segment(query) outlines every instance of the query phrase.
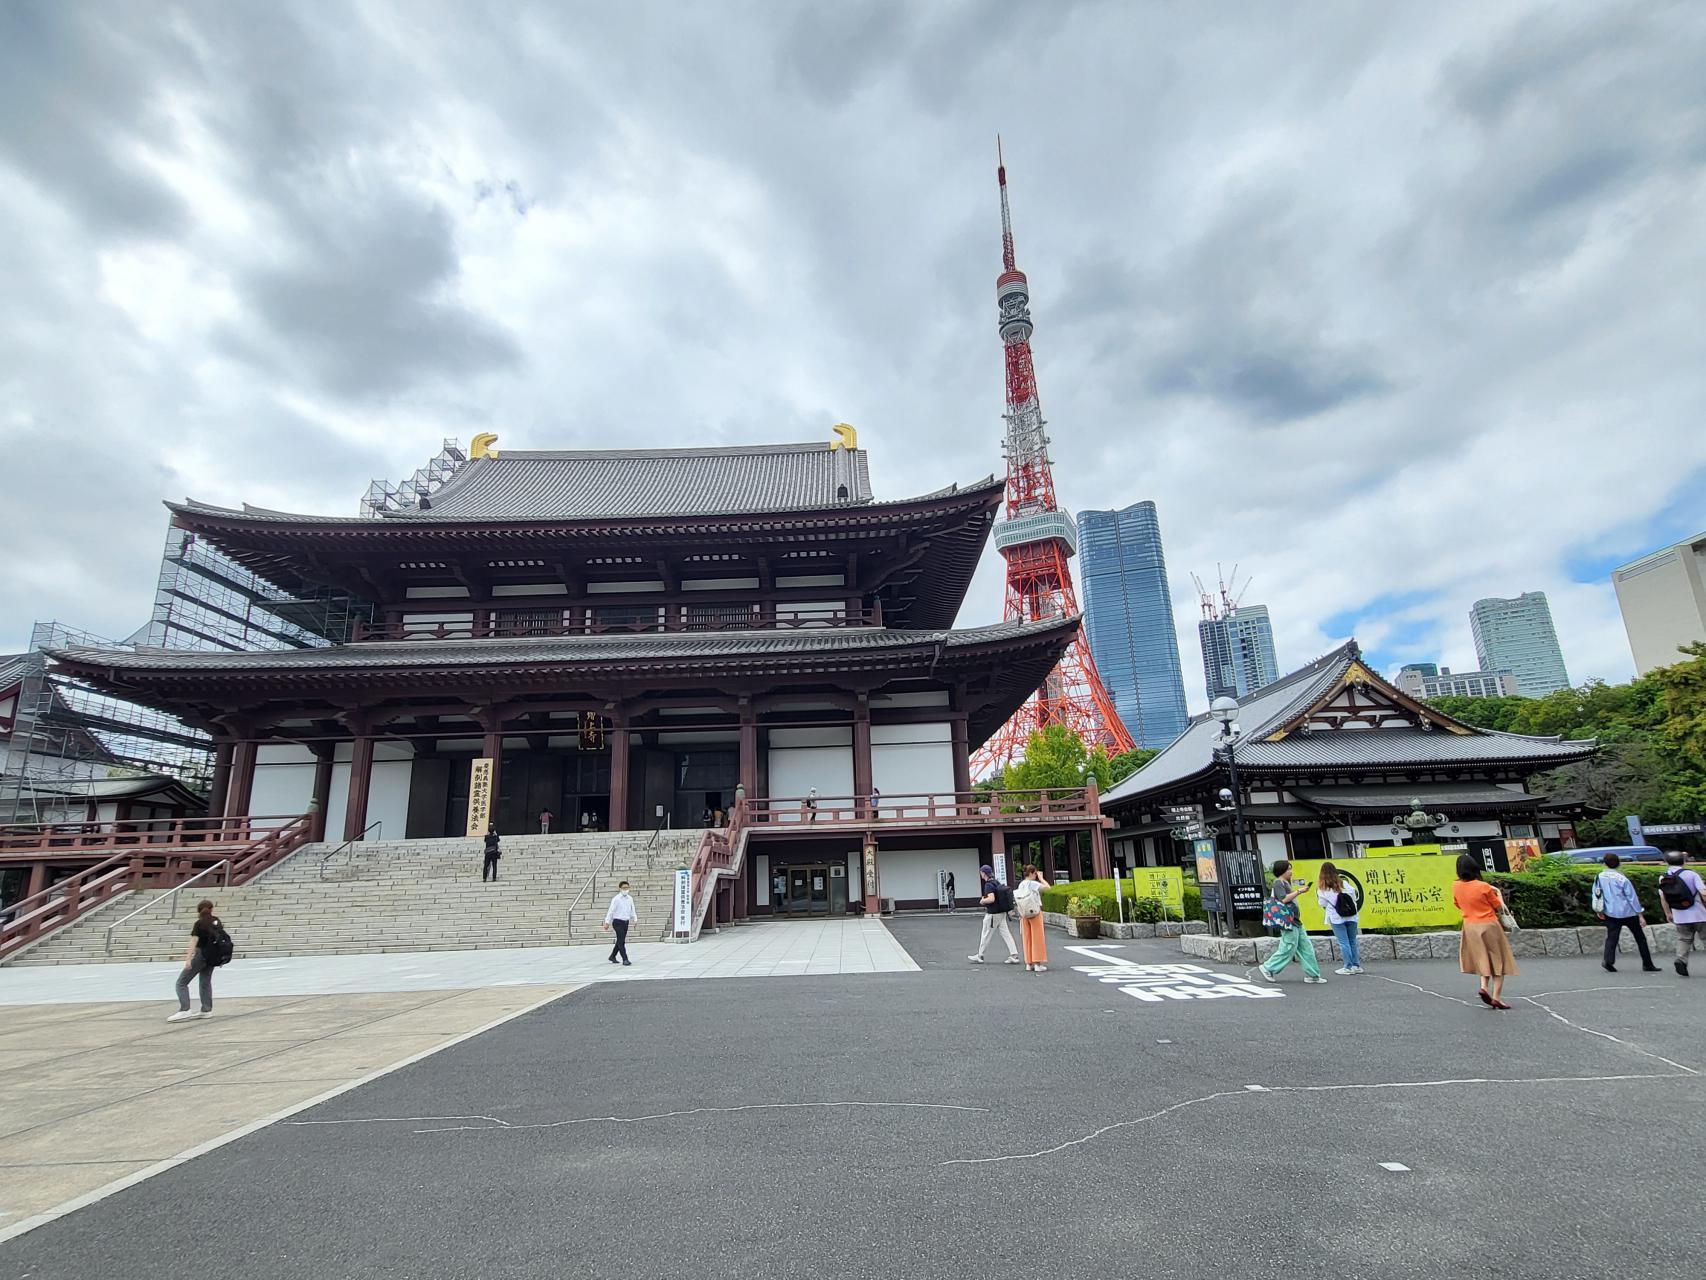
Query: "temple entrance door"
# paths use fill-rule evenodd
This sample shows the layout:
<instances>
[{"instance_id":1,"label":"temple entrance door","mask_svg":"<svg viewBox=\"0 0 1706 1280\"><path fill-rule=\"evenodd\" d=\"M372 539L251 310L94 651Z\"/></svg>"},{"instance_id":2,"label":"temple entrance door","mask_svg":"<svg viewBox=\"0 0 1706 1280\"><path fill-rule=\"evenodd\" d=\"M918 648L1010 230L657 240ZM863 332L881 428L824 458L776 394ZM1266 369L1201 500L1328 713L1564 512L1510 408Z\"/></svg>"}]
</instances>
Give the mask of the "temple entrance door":
<instances>
[{"instance_id":1,"label":"temple entrance door","mask_svg":"<svg viewBox=\"0 0 1706 1280\"><path fill-rule=\"evenodd\" d=\"M786 867L784 896L779 909L780 914L803 917L829 915L831 910L831 867L823 863ZM842 878L840 896L845 910L845 867L841 867Z\"/></svg>"}]
</instances>

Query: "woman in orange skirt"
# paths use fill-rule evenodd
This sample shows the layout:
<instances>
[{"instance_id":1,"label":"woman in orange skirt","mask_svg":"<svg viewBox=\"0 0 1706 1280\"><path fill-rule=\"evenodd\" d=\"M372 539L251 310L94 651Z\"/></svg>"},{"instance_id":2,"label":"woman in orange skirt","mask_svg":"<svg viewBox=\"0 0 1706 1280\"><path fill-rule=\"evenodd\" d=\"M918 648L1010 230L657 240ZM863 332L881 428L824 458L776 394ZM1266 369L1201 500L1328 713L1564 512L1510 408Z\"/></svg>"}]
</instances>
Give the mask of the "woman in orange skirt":
<instances>
[{"instance_id":1,"label":"woman in orange skirt","mask_svg":"<svg viewBox=\"0 0 1706 1280\"><path fill-rule=\"evenodd\" d=\"M1464 916L1460 944L1460 970L1466 974L1477 974L1480 979L1478 995L1482 1002L1495 1009L1510 1010L1511 1006L1501 1000L1505 978L1519 973L1509 941L1499 919L1499 912L1504 909L1503 899L1497 890L1483 881L1479 861L1465 854L1457 862L1458 880L1453 888L1454 902Z\"/></svg>"},{"instance_id":2,"label":"woman in orange skirt","mask_svg":"<svg viewBox=\"0 0 1706 1280\"><path fill-rule=\"evenodd\" d=\"M1015 905L1020 917L1024 958L1027 971L1038 972L1046 971L1047 954L1041 899L1042 890L1051 887L1035 864L1028 864L1024 869L1024 877L1014 891Z\"/></svg>"}]
</instances>

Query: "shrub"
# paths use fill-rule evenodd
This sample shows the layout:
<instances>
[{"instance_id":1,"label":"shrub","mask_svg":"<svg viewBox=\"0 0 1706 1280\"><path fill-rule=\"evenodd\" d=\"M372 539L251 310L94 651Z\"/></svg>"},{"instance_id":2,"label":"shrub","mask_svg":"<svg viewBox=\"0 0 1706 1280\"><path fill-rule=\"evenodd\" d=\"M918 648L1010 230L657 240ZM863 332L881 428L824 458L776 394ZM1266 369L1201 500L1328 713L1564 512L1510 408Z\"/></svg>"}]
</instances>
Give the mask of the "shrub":
<instances>
[{"instance_id":1,"label":"shrub","mask_svg":"<svg viewBox=\"0 0 1706 1280\"><path fill-rule=\"evenodd\" d=\"M1125 918L1127 922L1153 924L1162 920L1162 904L1158 899L1146 897L1140 898L1126 898L1125 903Z\"/></svg>"},{"instance_id":2,"label":"shrub","mask_svg":"<svg viewBox=\"0 0 1706 1280\"><path fill-rule=\"evenodd\" d=\"M1073 917L1094 916L1106 918L1103 914L1104 901L1100 896L1092 894L1070 896L1066 914Z\"/></svg>"},{"instance_id":3,"label":"shrub","mask_svg":"<svg viewBox=\"0 0 1706 1280\"><path fill-rule=\"evenodd\" d=\"M1043 909L1048 912L1064 914L1077 914L1070 909L1072 899L1092 896L1099 899L1099 907L1086 913L1099 915L1104 921L1115 922L1119 919L1120 900L1113 879L1075 881L1045 890L1042 896ZM1157 899L1137 896L1132 891L1132 882L1128 879L1121 886L1126 922L1156 923L1162 919L1162 905ZM1191 883L1184 885L1184 906L1186 919L1205 920L1206 916L1202 908L1200 893ZM1169 905L1167 918L1176 918L1178 908Z\"/></svg>"},{"instance_id":4,"label":"shrub","mask_svg":"<svg viewBox=\"0 0 1706 1280\"><path fill-rule=\"evenodd\" d=\"M1599 924L1591 906L1593 878L1601 868L1550 860L1539 869L1516 873L1488 873L1484 878L1502 893L1520 925L1526 928L1548 928ZM1633 883L1650 924L1664 921L1657 885L1665 867L1625 864L1619 868Z\"/></svg>"}]
</instances>

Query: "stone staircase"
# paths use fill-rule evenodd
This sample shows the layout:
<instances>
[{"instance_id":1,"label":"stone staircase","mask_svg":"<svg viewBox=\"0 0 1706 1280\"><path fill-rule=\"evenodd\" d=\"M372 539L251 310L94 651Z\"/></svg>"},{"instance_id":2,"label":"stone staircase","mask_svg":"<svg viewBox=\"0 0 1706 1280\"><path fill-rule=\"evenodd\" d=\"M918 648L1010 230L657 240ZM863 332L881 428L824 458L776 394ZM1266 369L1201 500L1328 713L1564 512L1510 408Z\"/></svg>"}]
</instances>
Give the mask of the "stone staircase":
<instances>
[{"instance_id":1,"label":"stone staircase","mask_svg":"<svg viewBox=\"0 0 1706 1280\"><path fill-rule=\"evenodd\" d=\"M308 845L254 881L237 888L193 886L181 894L175 918L164 905L118 927L110 955L105 951L106 927L163 891L125 895L16 955L9 963L20 965L172 960L183 955L197 899L211 897L236 942L238 958L590 944L608 937L600 928L605 908L618 880L629 879L639 918L630 940L654 942L666 933L673 915L674 869L692 858L703 832L691 830L648 832L505 836L497 882L481 882L481 845L465 838L363 843L327 862L334 844Z\"/></svg>"}]
</instances>

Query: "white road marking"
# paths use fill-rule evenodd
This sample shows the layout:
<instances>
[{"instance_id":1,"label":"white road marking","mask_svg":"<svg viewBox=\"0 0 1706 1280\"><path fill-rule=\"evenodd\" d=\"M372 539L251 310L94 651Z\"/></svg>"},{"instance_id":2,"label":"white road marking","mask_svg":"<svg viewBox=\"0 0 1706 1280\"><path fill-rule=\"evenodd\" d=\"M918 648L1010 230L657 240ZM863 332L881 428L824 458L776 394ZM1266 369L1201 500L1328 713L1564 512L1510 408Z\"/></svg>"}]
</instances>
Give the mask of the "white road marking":
<instances>
[{"instance_id":1,"label":"white road marking","mask_svg":"<svg viewBox=\"0 0 1706 1280\"><path fill-rule=\"evenodd\" d=\"M988 1108L955 1104L912 1102L851 1101L836 1101L754 1104L699 1107L674 1111L627 1116L608 1115L581 1117L545 1122L519 1123L483 1115L369 1117L337 1119L286 1121L288 1125L303 1127L372 1124L432 1124L436 1126L413 1131L418 1135L452 1132L521 1131L562 1128L595 1123L628 1124L712 1114L729 1114L768 1110L869 1108L923 1109L988 1114ZM484 1121L488 1124L440 1124L449 1121Z\"/></svg>"},{"instance_id":2,"label":"white road marking","mask_svg":"<svg viewBox=\"0 0 1706 1280\"><path fill-rule=\"evenodd\" d=\"M1409 1166L1396 1162L1381 1162L1380 1167L1384 1170L1391 1172L1411 1172Z\"/></svg>"},{"instance_id":3,"label":"white road marking","mask_svg":"<svg viewBox=\"0 0 1706 1280\"><path fill-rule=\"evenodd\" d=\"M1168 1001L1211 1000L1238 997L1253 999L1284 998L1285 992L1276 986L1255 983L1246 977L1230 975L1199 965L1187 963L1137 964L1122 957L1106 954L1100 947L1070 946L1068 950L1098 962L1092 965L1074 965L1073 970L1104 984L1117 986L1121 992L1145 1004L1159 1004Z\"/></svg>"}]
</instances>

